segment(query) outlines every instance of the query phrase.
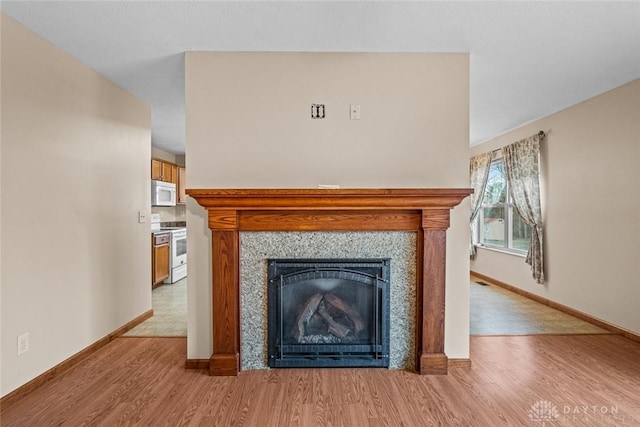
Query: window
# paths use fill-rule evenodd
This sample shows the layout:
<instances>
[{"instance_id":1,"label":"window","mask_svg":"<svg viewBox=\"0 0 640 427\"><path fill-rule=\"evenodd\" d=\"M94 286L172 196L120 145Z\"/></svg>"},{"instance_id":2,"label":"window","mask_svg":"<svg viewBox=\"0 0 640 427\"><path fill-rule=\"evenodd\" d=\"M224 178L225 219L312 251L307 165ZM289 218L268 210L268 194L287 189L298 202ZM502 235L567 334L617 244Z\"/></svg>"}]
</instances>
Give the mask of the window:
<instances>
[{"instance_id":1,"label":"window","mask_svg":"<svg viewBox=\"0 0 640 427\"><path fill-rule=\"evenodd\" d=\"M480 245L490 248L501 249L520 254L526 254L529 247L531 232L531 227L524 222L513 205L508 189L504 163L500 157L492 162L489 170L489 174L481 208L477 218L478 241Z\"/></svg>"}]
</instances>

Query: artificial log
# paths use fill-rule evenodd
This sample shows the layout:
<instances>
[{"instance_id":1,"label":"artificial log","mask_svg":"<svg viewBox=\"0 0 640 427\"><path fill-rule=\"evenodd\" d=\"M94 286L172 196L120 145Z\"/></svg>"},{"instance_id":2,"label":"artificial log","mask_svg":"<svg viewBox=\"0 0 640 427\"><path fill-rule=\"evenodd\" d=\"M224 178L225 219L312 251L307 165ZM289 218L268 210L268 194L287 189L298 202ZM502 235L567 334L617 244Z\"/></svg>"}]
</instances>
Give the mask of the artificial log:
<instances>
[{"instance_id":1,"label":"artificial log","mask_svg":"<svg viewBox=\"0 0 640 427\"><path fill-rule=\"evenodd\" d=\"M328 312L324 304L320 304L316 314L320 315L328 325L329 332L339 338L343 339L349 334L350 330L348 327L340 323L336 322L333 318Z\"/></svg>"},{"instance_id":2,"label":"artificial log","mask_svg":"<svg viewBox=\"0 0 640 427\"><path fill-rule=\"evenodd\" d=\"M355 336L358 336L360 332L365 329L365 323L361 316L359 312L349 305L342 299L332 294L325 294L324 298L326 302L336 309L342 312L353 322L354 328L354 332Z\"/></svg>"},{"instance_id":3,"label":"artificial log","mask_svg":"<svg viewBox=\"0 0 640 427\"><path fill-rule=\"evenodd\" d=\"M317 310L319 305L323 298L323 294L317 293L308 299L303 308L298 315L296 322L296 326L294 334L294 337L299 343L305 334L305 329L306 325Z\"/></svg>"}]
</instances>

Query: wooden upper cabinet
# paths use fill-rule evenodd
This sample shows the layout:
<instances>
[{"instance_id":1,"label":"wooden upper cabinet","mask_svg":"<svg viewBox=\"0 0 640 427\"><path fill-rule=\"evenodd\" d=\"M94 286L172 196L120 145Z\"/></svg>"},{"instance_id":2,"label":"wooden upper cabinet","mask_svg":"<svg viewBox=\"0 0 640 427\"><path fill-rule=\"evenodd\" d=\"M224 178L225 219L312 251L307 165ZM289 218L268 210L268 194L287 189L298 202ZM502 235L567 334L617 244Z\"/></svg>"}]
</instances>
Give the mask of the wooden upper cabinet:
<instances>
[{"instance_id":1,"label":"wooden upper cabinet","mask_svg":"<svg viewBox=\"0 0 640 427\"><path fill-rule=\"evenodd\" d=\"M169 162L155 158L151 158L151 180L158 180L166 182L171 182L178 186L179 180L179 167L177 164Z\"/></svg>"},{"instance_id":2,"label":"wooden upper cabinet","mask_svg":"<svg viewBox=\"0 0 640 427\"><path fill-rule=\"evenodd\" d=\"M177 188L178 182L178 166L176 165L171 165L171 177L170 182L174 183L176 186Z\"/></svg>"},{"instance_id":3,"label":"wooden upper cabinet","mask_svg":"<svg viewBox=\"0 0 640 427\"><path fill-rule=\"evenodd\" d=\"M186 191L186 168L179 166L178 169L178 177L177 190L178 188L177 197L177 204L186 204L186 198L187 200Z\"/></svg>"},{"instance_id":4,"label":"wooden upper cabinet","mask_svg":"<svg viewBox=\"0 0 640 427\"><path fill-rule=\"evenodd\" d=\"M162 180L166 182L172 182L172 176L173 178L172 171L172 165L171 163L163 162L162 165Z\"/></svg>"},{"instance_id":5,"label":"wooden upper cabinet","mask_svg":"<svg viewBox=\"0 0 640 427\"><path fill-rule=\"evenodd\" d=\"M151 179L154 180L162 180L163 172L163 163L165 163L158 159L152 158L151 161Z\"/></svg>"}]
</instances>

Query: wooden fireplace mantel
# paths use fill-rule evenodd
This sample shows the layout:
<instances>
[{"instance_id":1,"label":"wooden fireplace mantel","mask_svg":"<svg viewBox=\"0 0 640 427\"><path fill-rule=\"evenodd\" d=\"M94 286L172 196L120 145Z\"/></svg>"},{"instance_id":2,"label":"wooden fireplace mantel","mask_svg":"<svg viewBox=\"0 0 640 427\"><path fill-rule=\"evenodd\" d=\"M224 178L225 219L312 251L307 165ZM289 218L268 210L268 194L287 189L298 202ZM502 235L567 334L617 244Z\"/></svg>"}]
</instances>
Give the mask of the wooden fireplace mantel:
<instances>
[{"instance_id":1,"label":"wooden fireplace mantel","mask_svg":"<svg viewBox=\"0 0 640 427\"><path fill-rule=\"evenodd\" d=\"M413 231L418 233L417 246L417 316L416 323L417 367L420 374L447 374L448 360L444 349L446 237L451 209L456 206L474 190L466 188L439 189L189 189L185 191L208 211L208 223L212 237L212 292L213 352L209 364L210 375L237 375L240 369L240 273L239 232L244 231Z\"/></svg>"}]
</instances>

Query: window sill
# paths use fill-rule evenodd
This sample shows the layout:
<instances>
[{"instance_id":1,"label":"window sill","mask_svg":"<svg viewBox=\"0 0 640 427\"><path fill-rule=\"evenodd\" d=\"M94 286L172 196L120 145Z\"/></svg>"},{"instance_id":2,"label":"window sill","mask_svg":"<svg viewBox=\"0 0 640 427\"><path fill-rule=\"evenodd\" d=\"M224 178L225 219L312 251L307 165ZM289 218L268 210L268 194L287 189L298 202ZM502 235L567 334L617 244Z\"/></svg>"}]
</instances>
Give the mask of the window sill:
<instances>
[{"instance_id":1,"label":"window sill","mask_svg":"<svg viewBox=\"0 0 640 427\"><path fill-rule=\"evenodd\" d=\"M520 252L513 251L506 249L493 247L482 245L478 245L478 244L474 247L492 251L502 253L509 255L518 256L516 257L526 258L527 254L525 251L524 253Z\"/></svg>"}]
</instances>

